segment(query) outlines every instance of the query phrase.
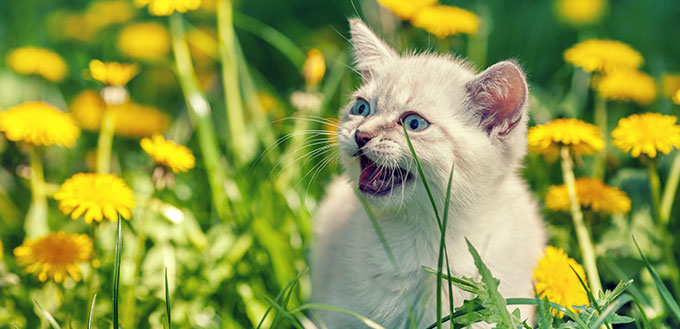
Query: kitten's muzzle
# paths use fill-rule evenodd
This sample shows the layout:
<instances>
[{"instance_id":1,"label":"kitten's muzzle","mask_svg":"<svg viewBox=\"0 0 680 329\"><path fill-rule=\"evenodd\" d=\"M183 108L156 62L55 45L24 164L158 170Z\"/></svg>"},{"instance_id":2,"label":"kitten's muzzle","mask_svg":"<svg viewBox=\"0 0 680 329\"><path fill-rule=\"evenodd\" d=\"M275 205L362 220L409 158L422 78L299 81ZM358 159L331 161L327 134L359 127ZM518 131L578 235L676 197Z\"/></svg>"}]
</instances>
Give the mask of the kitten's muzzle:
<instances>
[{"instance_id":1,"label":"kitten's muzzle","mask_svg":"<svg viewBox=\"0 0 680 329\"><path fill-rule=\"evenodd\" d=\"M377 164L367 156L358 151L361 169L361 173L359 177L359 189L363 192L375 196L385 195L391 192L395 187L399 187L412 179L412 174L406 170L399 167L390 167Z\"/></svg>"}]
</instances>

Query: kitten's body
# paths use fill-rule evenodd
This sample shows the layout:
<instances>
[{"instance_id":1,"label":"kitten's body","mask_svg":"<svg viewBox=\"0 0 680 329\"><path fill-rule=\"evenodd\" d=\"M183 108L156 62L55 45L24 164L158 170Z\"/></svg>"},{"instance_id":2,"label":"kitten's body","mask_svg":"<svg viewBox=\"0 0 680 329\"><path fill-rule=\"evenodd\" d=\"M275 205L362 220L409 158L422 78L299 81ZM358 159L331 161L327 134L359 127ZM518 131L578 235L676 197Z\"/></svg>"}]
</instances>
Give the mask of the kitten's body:
<instances>
[{"instance_id":1,"label":"kitten's body","mask_svg":"<svg viewBox=\"0 0 680 329\"><path fill-rule=\"evenodd\" d=\"M384 44L360 21L352 20L352 39L357 55L357 68L362 71L365 83L354 95L371 106L370 115L352 115L352 102L342 113L338 139L346 174L332 183L316 217L316 245L312 254L313 300L359 313L388 328L409 328L407 305L413 305L417 325L421 328L435 321L436 276L423 270L422 266L437 267L440 232L432 208L407 147L400 120L414 112L430 123L425 130L408 132L442 212L450 167L455 164L446 242L452 275L478 278L478 274L465 243L465 237L475 246L494 275L501 280L500 291L506 297L528 297L532 295L531 274L545 244L545 236L537 208L526 186L516 173L526 150L526 82L516 63L503 62L478 75L467 65L453 58L430 55L411 55L400 57ZM356 186L360 184L369 202L398 264L396 271L355 193ZM371 165L403 168L381 183L396 184L393 188L376 187L363 162L370 160ZM350 316L335 312L322 312L322 319L329 328L365 328L361 322ZM453 296L456 305L460 305L465 295L457 289ZM523 317L531 316L532 308L523 308ZM370 136L365 146L358 136ZM448 287L444 292L444 301L448 300Z\"/></svg>"}]
</instances>

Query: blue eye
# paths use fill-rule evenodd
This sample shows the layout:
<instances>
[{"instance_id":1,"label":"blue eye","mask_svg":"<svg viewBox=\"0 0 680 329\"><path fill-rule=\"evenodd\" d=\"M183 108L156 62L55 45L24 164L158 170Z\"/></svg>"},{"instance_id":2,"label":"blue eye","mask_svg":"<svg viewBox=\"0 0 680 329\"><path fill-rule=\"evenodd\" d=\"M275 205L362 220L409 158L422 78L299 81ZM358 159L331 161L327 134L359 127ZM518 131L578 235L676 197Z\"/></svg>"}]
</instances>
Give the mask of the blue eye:
<instances>
[{"instance_id":1,"label":"blue eye","mask_svg":"<svg viewBox=\"0 0 680 329\"><path fill-rule=\"evenodd\" d=\"M421 131L429 127L430 123L420 116L416 114L410 114L403 119L403 124L408 130L415 131Z\"/></svg>"},{"instance_id":2,"label":"blue eye","mask_svg":"<svg viewBox=\"0 0 680 329\"><path fill-rule=\"evenodd\" d=\"M350 114L355 115L363 116L365 117L369 115L370 111L370 106L367 101L366 101L362 99L357 99L356 103L353 105L350 111Z\"/></svg>"}]
</instances>

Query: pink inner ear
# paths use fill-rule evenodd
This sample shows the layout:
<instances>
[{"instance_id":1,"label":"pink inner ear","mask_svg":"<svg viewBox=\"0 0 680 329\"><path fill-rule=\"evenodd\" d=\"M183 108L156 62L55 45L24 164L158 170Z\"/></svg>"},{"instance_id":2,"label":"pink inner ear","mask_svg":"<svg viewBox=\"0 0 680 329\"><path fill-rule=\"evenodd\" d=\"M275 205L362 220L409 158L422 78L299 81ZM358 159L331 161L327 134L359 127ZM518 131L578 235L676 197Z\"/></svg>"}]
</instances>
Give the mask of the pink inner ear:
<instances>
[{"instance_id":1,"label":"pink inner ear","mask_svg":"<svg viewBox=\"0 0 680 329\"><path fill-rule=\"evenodd\" d=\"M516 64L509 62L501 62L489 68L480 75L469 89L472 94L472 99L477 106L481 107L481 121L488 134L491 133L494 129L498 127L502 130L497 133L500 135L504 135L510 132L521 119L521 112L527 96L527 89L525 79L522 72Z\"/></svg>"}]
</instances>

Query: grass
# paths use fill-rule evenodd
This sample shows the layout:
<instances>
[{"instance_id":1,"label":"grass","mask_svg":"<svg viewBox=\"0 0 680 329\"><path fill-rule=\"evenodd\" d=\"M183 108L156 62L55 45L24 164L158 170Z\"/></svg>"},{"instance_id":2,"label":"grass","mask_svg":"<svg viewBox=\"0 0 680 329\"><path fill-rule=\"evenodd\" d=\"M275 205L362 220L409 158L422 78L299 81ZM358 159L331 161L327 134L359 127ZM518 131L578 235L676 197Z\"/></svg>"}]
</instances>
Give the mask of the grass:
<instances>
[{"instance_id":1,"label":"grass","mask_svg":"<svg viewBox=\"0 0 680 329\"><path fill-rule=\"evenodd\" d=\"M154 187L154 162L139 148L139 139L84 130L74 148L49 147L31 151L0 133L0 234L3 248L0 260L0 323L15 328L80 327L187 328L300 328L315 317L314 310L343 312L362 320L368 327L381 328L369 315L307 302L311 291L307 257L313 238L313 218L328 182L342 170L332 155L338 152L324 123L338 114L361 79L354 73L347 39L347 17L360 16L397 48L433 49L454 54L470 54L474 62L490 64L507 58L517 58L528 73L531 86L531 126L559 117L576 117L589 122L596 121L597 96L579 70L564 62L563 51L582 39L593 37L621 40L641 52L646 62L640 69L652 75L661 90L664 74L680 71L680 45L668 42L665 32L680 29L672 14L678 10L677 1L616 2L597 25L575 28L561 23L554 15L553 3L487 1L481 4L466 0L454 4L478 13L488 30L476 37L456 36L439 42L426 32L394 18L373 0L277 2L221 2L220 15L209 8L158 18L124 0L127 8L96 13L98 25L76 28L76 39L68 36L68 15L94 13L99 2L54 0L47 5L39 1L0 2L0 76L5 93L0 93L0 112L24 101L43 100L65 110L82 90L99 91L102 86L88 78L85 68L91 59L137 62L142 71L126 86L132 101L156 107L168 116L170 125L163 135L189 148L196 157L196 167L187 173L173 174L175 185L161 190ZM436 320L429 328L498 316L505 323L518 324L514 314L501 311L500 304L538 306L538 328L559 328L570 322L573 328L672 328L680 325L676 244L672 238L680 233L677 187L680 177L680 151L657 155L653 169L611 146L600 170L606 183L620 188L632 199L631 212L613 217L582 209L592 237L603 288L612 291L622 281L635 280L619 297L602 300L602 296L588 292L593 308L579 316L565 307L539 299L500 299L493 292L493 272L478 282L451 276L458 255L447 255L444 238L454 204L435 202L450 199L454 167L450 172L447 190L436 196L423 172L418 154L406 132L407 142L433 210L429 216L441 229L436 268L422 269L436 276ZM60 184L77 172L92 172L98 141L113 138L99 153L100 169L107 166L133 189L136 205L130 220L97 224L96 237L91 226L62 212L52 196ZM41 282L23 270L12 251L26 240L47 230L86 233L94 239L93 259L80 265L83 281ZM26 45L45 47L58 53L67 63L67 77L59 83L15 72L5 60L9 50ZM117 48L121 29L137 22L156 22L165 28L170 36L169 49L159 60L136 60ZM521 173L543 210L547 188L562 182L559 165L529 153ZM661 93L651 105L608 101L605 131L612 131L618 120L633 113L656 112L677 116L678 106ZM542 214L550 234L550 244L563 248L573 259L583 261L567 214L545 210ZM320 84L309 90L300 71L309 49L320 48L326 58L326 75ZM454 307L453 288L493 296L494 311L476 304L468 308ZM303 114L289 99L294 91L319 91L321 104ZM370 215L375 231L397 272L399 255L393 254L376 218ZM588 157L574 160L575 177L586 177L597 164ZM415 327L420 305L405 304L410 327ZM134 301L134 317L127 319L128 293ZM636 322L619 324L612 314L634 318ZM119 22L112 14L123 16L126 9L132 14ZM176 285L170 293L168 271ZM289 161L283 174L281 164L286 156ZM195 39L195 31L202 31L204 39ZM565 318L556 318L551 311L563 313ZM371 215L370 207L360 195L363 205ZM263 95L271 96L272 103L262 101Z\"/></svg>"}]
</instances>

